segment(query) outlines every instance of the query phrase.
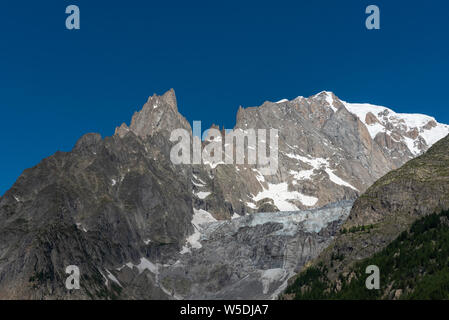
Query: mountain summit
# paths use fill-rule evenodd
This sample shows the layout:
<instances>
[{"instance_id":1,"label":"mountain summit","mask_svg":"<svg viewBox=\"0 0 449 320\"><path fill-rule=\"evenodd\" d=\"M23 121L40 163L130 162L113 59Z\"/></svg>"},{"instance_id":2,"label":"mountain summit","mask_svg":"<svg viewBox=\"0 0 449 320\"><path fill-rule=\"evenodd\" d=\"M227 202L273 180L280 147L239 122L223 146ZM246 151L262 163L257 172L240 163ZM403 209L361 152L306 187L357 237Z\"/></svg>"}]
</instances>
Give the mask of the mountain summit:
<instances>
[{"instance_id":1,"label":"mountain summit","mask_svg":"<svg viewBox=\"0 0 449 320\"><path fill-rule=\"evenodd\" d=\"M257 165L204 164L188 165L174 165L169 158L173 144L169 139L172 130L182 128L193 134L190 125L178 111L175 93L171 90L161 96L153 95L132 118L130 125L122 124L113 136L104 138L91 132L80 138L71 152L58 152L25 171L0 200L0 298L52 299L121 298L161 299L239 296L269 298L281 289L289 275L300 270L305 263L317 256L328 243L348 214L352 201L383 175L425 151L436 141L448 133L449 128L426 116L397 114L385 107L345 103L331 92L322 92L311 97L265 103L259 107L239 108L235 130L260 129L278 129L278 168L274 175L263 175ZM72 291L65 289L66 269L70 265L76 265L82 270L81 289Z\"/></svg>"}]
</instances>

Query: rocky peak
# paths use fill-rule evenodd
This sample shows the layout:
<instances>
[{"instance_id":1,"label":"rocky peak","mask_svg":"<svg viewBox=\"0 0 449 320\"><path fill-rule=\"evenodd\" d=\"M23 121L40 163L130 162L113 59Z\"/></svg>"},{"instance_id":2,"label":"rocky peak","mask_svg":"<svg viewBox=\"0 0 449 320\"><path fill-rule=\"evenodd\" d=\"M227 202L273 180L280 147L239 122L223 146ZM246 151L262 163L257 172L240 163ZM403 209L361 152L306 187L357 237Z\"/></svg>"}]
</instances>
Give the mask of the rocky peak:
<instances>
[{"instance_id":1,"label":"rocky peak","mask_svg":"<svg viewBox=\"0 0 449 320\"><path fill-rule=\"evenodd\" d=\"M354 198L387 172L400 166L410 159L425 150L439 138L449 133L449 127L438 123L429 117L418 115L402 115L384 107L369 105L347 103L341 100L332 92L324 91L306 98L300 96L292 100L284 99L274 102L267 101L258 107L239 107L235 129L277 129L279 133L279 167L277 173L271 176L262 176L256 166L231 166L219 165L215 167L204 166L208 173L201 176L205 182L200 191L212 194L202 200L201 208L205 208L213 214L220 211L216 204L221 202L217 200L217 185L220 185L220 196L229 209L240 214L247 212L263 211L266 203L271 202L270 210L294 210L321 206L330 202ZM413 147L420 145L418 151Z\"/></svg>"},{"instance_id":2,"label":"rocky peak","mask_svg":"<svg viewBox=\"0 0 449 320\"><path fill-rule=\"evenodd\" d=\"M338 111L342 104L338 97L332 92L327 91L323 91L311 97L310 96L308 100L315 101L319 103L320 105L330 107L334 112Z\"/></svg>"},{"instance_id":3,"label":"rocky peak","mask_svg":"<svg viewBox=\"0 0 449 320\"><path fill-rule=\"evenodd\" d=\"M449 135L437 142L422 155L411 160L398 169L391 171L378 180L356 200L342 228L330 245L322 252L318 258L310 263L309 267L323 266L322 279L328 279L328 288L337 288L337 292L342 288L341 284L344 279L351 278L356 266L364 259L369 257L373 258L375 254L381 251L396 239L405 240L398 238L404 231L409 230L413 223L428 215L445 211L449 209L449 146ZM304 292L311 283L299 281L295 283L292 281L288 292L298 289ZM420 287L409 283L403 288L407 290ZM436 237L431 246L440 252ZM334 289L328 290L325 286L322 292L326 294ZM376 261L386 261L377 254ZM420 271L420 276L427 281L427 277ZM395 258L403 251L398 249L398 253L394 253ZM384 288L392 288L392 285L384 285ZM393 270L390 274L400 274ZM431 270L426 267L419 270ZM424 246L421 238L420 247ZM382 110L383 114L391 114ZM415 244L412 250L417 250ZM341 259L334 259L338 255ZM333 298L327 295L326 299Z\"/></svg>"},{"instance_id":4,"label":"rocky peak","mask_svg":"<svg viewBox=\"0 0 449 320\"><path fill-rule=\"evenodd\" d=\"M96 151L98 147L101 143L102 139L101 135L97 133L88 133L81 137L77 142L73 150L81 152L85 151L90 152L96 152Z\"/></svg>"},{"instance_id":5,"label":"rocky peak","mask_svg":"<svg viewBox=\"0 0 449 320\"><path fill-rule=\"evenodd\" d=\"M178 112L176 96L174 90L172 88L161 96L155 94L148 98L142 109L134 114L129 127L124 123L116 129L115 134L123 138L130 130L140 137L144 138L157 132L162 131L170 132L175 129L182 128L191 132L191 127L187 120Z\"/></svg>"},{"instance_id":6,"label":"rocky peak","mask_svg":"<svg viewBox=\"0 0 449 320\"><path fill-rule=\"evenodd\" d=\"M277 129L279 133L279 168L274 176L262 176L255 165L236 166L221 164L205 164L196 167L198 177L204 182L193 184L193 196L197 198L195 208L207 210L216 217L230 217L236 212L240 214L265 210L264 205L270 201L270 210L303 209L321 206L331 202L354 198L385 173L400 166L408 160L425 150L442 135L449 132L449 127L436 123L433 118L419 115L406 115L398 114L388 108L364 104L353 104L342 101L333 92L323 91L307 98L300 96L292 100L283 99L276 102L265 101L261 106L244 108L240 106L237 113L235 129ZM174 129L184 128L190 131L190 125L178 112L175 93L171 90L161 96L155 95L151 96L140 111L135 113L130 126L124 124L116 130L116 135L123 137L130 131L140 137L146 137L157 132L167 133ZM203 147L207 144L207 140L202 142ZM215 124L212 128L220 130Z\"/></svg>"}]
</instances>

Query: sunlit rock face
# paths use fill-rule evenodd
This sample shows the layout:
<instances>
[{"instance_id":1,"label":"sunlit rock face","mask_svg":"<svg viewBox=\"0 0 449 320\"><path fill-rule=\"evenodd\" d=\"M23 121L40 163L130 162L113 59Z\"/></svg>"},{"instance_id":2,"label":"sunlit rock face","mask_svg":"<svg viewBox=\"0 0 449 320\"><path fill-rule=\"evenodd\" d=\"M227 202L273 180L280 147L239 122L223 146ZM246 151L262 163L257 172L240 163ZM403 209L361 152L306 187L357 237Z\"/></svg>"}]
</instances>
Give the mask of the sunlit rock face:
<instances>
[{"instance_id":1,"label":"sunlit rock face","mask_svg":"<svg viewBox=\"0 0 449 320\"><path fill-rule=\"evenodd\" d=\"M437 123L432 117L418 114L399 114L385 107L368 104L357 104L345 102L330 92L324 91L308 98L300 97L290 100L284 99L277 102L266 102L259 107L239 108L234 130L278 129L279 133L278 148L278 169L274 175L263 175L259 166L249 165L237 165L197 166L193 186L195 192L211 192L208 196L196 200L197 208L206 209L218 218L229 218L235 213L242 215L249 212L298 210L319 207L333 202L355 198L366 190L371 184L391 170L399 167L409 160L423 153L434 143L449 133L449 126Z\"/></svg>"}]
</instances>

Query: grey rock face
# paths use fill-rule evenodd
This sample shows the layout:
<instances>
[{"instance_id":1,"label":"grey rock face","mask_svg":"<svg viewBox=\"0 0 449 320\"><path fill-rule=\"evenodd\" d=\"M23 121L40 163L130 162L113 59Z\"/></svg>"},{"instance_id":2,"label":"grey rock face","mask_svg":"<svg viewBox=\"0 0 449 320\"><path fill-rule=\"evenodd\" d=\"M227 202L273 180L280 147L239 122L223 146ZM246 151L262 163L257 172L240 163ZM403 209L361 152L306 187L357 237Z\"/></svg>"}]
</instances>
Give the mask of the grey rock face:
<instances>
[{"instance_id":1,"label":"grey rock face","mask_svg":"<svg viewBox=\"0 0 449 320\"><path fill-rule=\"evenodd\" d=\"M34 168L26 170L13 187L0 199L0 235L2 244L0 248L0 298L81 298L118 296L119 292L105 286L102 274L108 274L105 270L143 256L162 256L179 251L187 235L194 230L190 223L193 214L190 181L167 159L169 148L164 137L156 135L143 141L132 133L122 138L115 136L102 140L97 134L88 134L79 140L72 152L56 154L44 160ZM84 272L83 290L69 292L65 287L65 268L69 265L77 265ZM146 150L145 144L152 145L153 149Z\"/></svg>"},{"instance_id":2,"label":"grey rock face","mask_svg":"<svg viewBox=\"0 0 449 320\"><path fill-rule=\"evenodd\" d=\"M198 225L200 247L174 256L165 264L156 264L152 271L159 284L170 298L181 299L266 299L275 298L285 286L289 277L298 272L306 262L314 258L328 245L339 226L347 218L353 201L345 201L327 206L323 208L297 212L256 213L228 221L211 222ZM137 273L136 267L125 265L117 274L118 279L123 279L120 272L128 272L132 269Z\"/></svg>"}]
</instances>

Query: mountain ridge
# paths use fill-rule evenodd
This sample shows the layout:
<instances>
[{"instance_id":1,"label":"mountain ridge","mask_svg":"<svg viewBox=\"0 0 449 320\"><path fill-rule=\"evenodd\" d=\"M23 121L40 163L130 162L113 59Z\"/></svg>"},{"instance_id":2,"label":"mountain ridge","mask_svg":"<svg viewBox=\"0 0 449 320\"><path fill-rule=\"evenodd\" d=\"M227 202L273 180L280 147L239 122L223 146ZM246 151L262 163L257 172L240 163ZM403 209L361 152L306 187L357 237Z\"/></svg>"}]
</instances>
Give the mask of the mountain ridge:
<instances>
[{"instance_id":1,"label":"mountain ridge","mask_svg":"<svg viewBox=\"0 0 449 320\"><path fill-rule=\"evenodd\" d=\"M292 211L303 212L354 199L385 173L414 157L404 141L383 145L373 140L366 125L335 96L324 93L308 98L298 97L295 101L267 102L259 107L239 109L235 129L279 129L279 165L275 175L263 175L256 165L174 165L169 158L172 144L169 139L171 130L181 128L191 133L190 124L178 111L174 89L161 96L151 95L142 109L134 114L130 125L122 124L111 137L102 138L99 134L89 133L79 139L71 152L58 152L25 171L0 200L0 298L25 298L30 299L55 298L78 299L98 298L145 299L172 299L183 295L178 292L189 292L190 296L199 297L204 288L184 286L188 278L181 277L177 283L165 283L161 265L174 265L179 254L188 258L192 266L221 248L208 250L198 226L201 219L231 221L258 212ZM281 266L279 257L291 256L291 251L274 247L267 251L247 243L245 239L255 239L256 243L280 244L291 243L299 250L289 265L299 268L319 253L335 234L339 223L329 223L324 234L313 232L298 233L293 239L275 233L280 224L267 221L262 225L248 230L242 227L238 234L246 251L239 256L231 255L226 264L213 264L216 268L209 278L219 286L208 289L211 297L223 281L223 270L231 271L248 254L257 258L255 268L244 272L263 273L266 280L276 276L279 281L289 269L273 271ZM69 292L64 288L65 266L73 264L85 271L82 291ZM239 288L247 296L259 294L263 297L279 289L273 286L268 289L258 282L256 291ZM389 131L399 135L403 134L403 122L388 124ZM318 239L320 244L312 248L299 245L308 239ZM238 281L249 274L242 273L231 279ZM265 239L266 232L273 232L273 238ZM252 287L253 282L243 282ZM211 142L203 141L203 147Z\"/></svg>"}]
</instances>

